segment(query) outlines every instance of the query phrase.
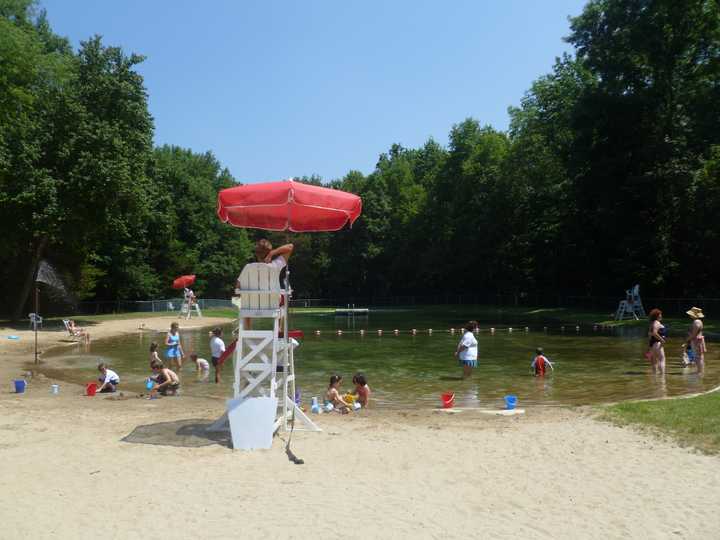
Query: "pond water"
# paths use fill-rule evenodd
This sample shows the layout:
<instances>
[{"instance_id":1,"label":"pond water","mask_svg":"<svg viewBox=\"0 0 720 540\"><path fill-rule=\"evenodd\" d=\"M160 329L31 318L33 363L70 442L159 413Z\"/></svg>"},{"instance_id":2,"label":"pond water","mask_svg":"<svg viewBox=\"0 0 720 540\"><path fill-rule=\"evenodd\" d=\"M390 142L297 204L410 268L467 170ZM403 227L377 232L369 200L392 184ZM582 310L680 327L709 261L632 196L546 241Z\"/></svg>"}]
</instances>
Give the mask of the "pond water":
<instances>
[{"instance_id":1,"label":"pond water","mask_svg":"<svg viewBox=\"0 0 720 540\"><path fill-rule=\"evenodd\" d=\"M461 369L453 355L463 322L474 315L470 307L454 309L377 310L364 317L337 317L328 313L305 313L292 316L292 327L302 329L306 335L295 355L298 386L305 402L324 393L330 374L337 373L345 376L343 389L350 390L352 375L359 371L365 373L378 406L397 408L439 406L441 393L452 390L456 395L456 407L500 407L506 394L517 394L520 405L582 405L701 392L720 384L720 354L713 342L709 342L705 375L697 376L694 367L683 369L680 359L680 347L685 328L672 329L666 348L668 365L666 377L653 376L643 356L646 347L645 328L622 328L613 330L589 327L561 326L556 322L539 319L519 321L503 317L501 313L485 316L479 335L479 365L471 379L461 380ZM146 332L97 341L86 347L80 346L73 352L65 350L46 355L44 371L56 378L78 382L97 379L97 363L106 362L121 375L124 390L143 391L143 382L148 375L149 344L153 341L164 342L165 333ZM196 382L191 363L187 359L183 371L183 393L225 399L231 395L232 371L230 363L225 367L223 384ZM196 350L200 357L209 358L208 330L183 331L181 322L181 336L186 354ZM542 347L555 366L554 374L541 378L532 376L529 366L536 347ZM226 343L233 327L224 327ZM458 329L454 335L448 331L451 327ZM343 329L343 335L337 336L336 329ZM412 327L417 329L417 336L410 333ZM377 336L377 329L383 329L382 337Z\"/></svg>"}]
</instances>

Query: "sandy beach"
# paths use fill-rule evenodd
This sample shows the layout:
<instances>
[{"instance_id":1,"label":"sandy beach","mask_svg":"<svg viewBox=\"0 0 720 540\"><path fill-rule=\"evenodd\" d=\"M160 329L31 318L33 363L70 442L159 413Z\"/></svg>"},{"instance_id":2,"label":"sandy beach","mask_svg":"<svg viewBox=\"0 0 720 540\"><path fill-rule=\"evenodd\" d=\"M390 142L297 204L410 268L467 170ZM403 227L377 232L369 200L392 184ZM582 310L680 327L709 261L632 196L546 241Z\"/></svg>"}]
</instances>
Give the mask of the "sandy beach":
<instances>
[{"instance_id":1,"label":"sandy beach","mask_svg":"<svg viewBox=\"0 0 720 540\"><path fill-rule=\"evenodd\" d=\"M2 538L77 538L91 533L107 538L167 537L187 538L486 538L717 538L720 531L720 458L703 455L658 438L596 420L591 410L532 408L523 416L495 417L468 410L452 414L427 410L396 411L368 410L355 415L326 414L316 417L323 433L295 432L291 443L294 453L306 463L293 465L285 454L286 433L276 438L272 450L251 452L231 451L226 435L210 436L202 429L222 412L221 402L187 396L150 401L132 396L83 397L81 387L63 383L60 395L49 395L49 380L33 380L24 396L10 393L10 379L21 371L29 353L24 336L19 342L3 342L0 394L0 473ZM137 330L140 323L163 330L172 318L102 322L92 329L94 338ZM57 344L49 337L42 346ZM213 325L216 321L203 319L202 324Z\"/></svg>"}]
</instances>

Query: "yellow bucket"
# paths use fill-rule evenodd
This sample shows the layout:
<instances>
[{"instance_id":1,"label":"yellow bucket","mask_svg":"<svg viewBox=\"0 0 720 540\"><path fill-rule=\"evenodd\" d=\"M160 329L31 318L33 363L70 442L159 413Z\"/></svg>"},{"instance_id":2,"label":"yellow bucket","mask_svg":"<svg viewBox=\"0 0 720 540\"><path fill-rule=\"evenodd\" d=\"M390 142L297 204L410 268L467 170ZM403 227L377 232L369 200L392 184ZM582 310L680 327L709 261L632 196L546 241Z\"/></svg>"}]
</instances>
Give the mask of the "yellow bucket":
<instances>
[{"instance_id":1,"label":"yellow bucket","mask_svg":"<svg viewBox=\"0 0 720 540\"><path fill-rule=\"evenodd\" d=\"M346 403L352 404L354 403L356 398L355 397L354 395L347 393L349 394L345 394L343 398Z\"/></svg>"}]
</instances>

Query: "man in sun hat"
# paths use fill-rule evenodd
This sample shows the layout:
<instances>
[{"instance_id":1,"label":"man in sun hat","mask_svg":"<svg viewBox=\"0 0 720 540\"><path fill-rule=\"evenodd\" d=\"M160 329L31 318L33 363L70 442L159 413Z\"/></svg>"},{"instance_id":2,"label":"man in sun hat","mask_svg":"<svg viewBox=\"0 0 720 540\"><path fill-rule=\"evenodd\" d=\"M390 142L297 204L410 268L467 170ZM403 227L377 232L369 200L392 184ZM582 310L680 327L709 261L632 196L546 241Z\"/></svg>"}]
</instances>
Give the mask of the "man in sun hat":
<instances>
[{"instance_id":1,"label":"man in sun hat","mask_svg":"<svg viewBox=\"0 0 720 540\"><path fill-rule=\"evenodd\" d=\"M693 321L684 347L692 350L698 373L702 373L704 369L704 354L706 350L705 340L703 334L703 324L702 320L704 316L702 309L697 307L691 307L686 313Z\"/></svg>"}]
</instances>

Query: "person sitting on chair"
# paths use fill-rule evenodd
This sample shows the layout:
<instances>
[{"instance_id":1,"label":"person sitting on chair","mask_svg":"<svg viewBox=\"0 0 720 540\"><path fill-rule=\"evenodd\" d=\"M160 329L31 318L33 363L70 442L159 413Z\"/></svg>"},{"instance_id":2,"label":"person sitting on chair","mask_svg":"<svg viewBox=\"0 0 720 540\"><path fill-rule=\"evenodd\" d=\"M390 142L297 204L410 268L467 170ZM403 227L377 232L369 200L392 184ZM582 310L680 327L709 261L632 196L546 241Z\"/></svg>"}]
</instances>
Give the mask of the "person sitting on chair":
<instances>
[{"instance_id":1,"label":"person sitting on chair","mask_svg":"<svg viewBox=\"0 0 720 540\"><path fill-rule=\"evenodd\" d=\"M85 329L77 326L74 320L68 320L68 329L70 333L74 336L80 337L84 337L86 342L90 342L90 336L89 332Z\"/></svg>"},{"instance_id":2,"label":"person sitting on chair","mask_svg":"<svg viewBox=\"0 0 720 540\"><path fill-rule=\"evenodd\" d=\"M196 297L193 291L193 290L188 287L185 287L184 292L184 296L186 303L190 306L194 305L196 302Z\"/></svg>"},{"instance_id":3,"label":"person sitting on chair","mask_svg":"<svg viewBox=\"0 0 720 540\"><path fill-rule=\"evenodd\" d=\"M280 287L283 288L284 274L281 272L287 268L288 261L294 250L294 245L291 243L283 245L277 248L273 249L272 245L267 239L263 238L256 242L255 250L256 262L262 262L275 266L281 271L280 278ZM244 329L252 329L252 324L251 319L245 317L244 322ZM240 278L239 275L236 284L236 289L241 289ZM281 308L284 304L284 297L281 297L280 304Z\"/></svg>"}]
</instances>

